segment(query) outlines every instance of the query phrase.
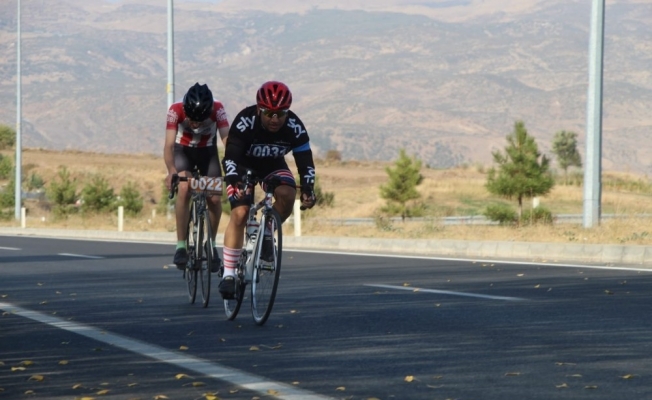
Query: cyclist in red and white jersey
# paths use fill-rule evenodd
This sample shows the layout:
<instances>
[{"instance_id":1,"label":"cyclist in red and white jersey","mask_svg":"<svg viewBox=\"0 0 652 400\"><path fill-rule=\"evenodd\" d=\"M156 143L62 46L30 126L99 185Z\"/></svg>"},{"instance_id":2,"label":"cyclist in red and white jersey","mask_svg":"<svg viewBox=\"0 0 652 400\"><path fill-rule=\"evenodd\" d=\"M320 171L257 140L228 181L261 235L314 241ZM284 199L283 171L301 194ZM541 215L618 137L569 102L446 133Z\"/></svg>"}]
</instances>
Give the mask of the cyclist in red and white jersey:
<instances>
[{"instance_id":1,"label":"cyclist in red and white jersey","mask_svg":"<svg viewBox=\"0 0 652 400\"><path fill-rule=\"evenodd\" d=\"M202 176L218 177L223 175L217 149L217 132L225 146L229 128L229 123L223 104L214 100L212 93L206 84L195 83L184 96L183 101L172 104L168 109L164 150L164 159L168 174L165 181L167 188L171 189L173 175L191 177L194 166L197 166ZM184 269L188 259L188 255L185 242L188 226L190 193L187 182L179 182L175 207L177 234L177 247L173 261L179 269ZM214 195L207 198L207 205L209 210L214 239L217 232L222 212L221 196ZM220 263L219 254L214 247L212 272L217 272Z\"/></svg>"}]
</instances>

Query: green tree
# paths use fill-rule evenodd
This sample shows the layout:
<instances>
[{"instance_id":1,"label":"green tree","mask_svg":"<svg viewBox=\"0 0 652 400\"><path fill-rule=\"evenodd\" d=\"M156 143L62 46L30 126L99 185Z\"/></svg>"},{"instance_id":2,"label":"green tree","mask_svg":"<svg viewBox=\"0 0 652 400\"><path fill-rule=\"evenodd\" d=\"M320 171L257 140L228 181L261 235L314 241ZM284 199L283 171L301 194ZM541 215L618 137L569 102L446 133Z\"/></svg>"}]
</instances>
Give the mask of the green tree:
<instances>
[{"instance_id":1,"label":"green tree","mask_svg":"<svg viewBox=\"0 0 652 400\"><path fill-rule=\"evenodd\" d=\"M32 173L25 183L25 187L28 191L32 191L37 190L43 188L45 183L42 177L33 172Z\"/></svg>"},{"instance_id":2,"label":"green tree","mask_svg":"<svg viewBox=\"0 0 652 400\"><path fill-rule=\"evenodd\" d=\"M556 155L559 166L564 172L564 180L566 184L568 181L568 177L567 173L569 167L573 166L581 168L582 166L581 156L577 148L577 133L564 131L563 130L556 133L553 140L553 147L552 152Z\"/></svg>"},{"instance_id":3,"label":"green tree","mask_svg":"<svg viewBox=\"0 0 652 400\"><path fill-rule=\"evenodd\" d=\"M144 205L143 203L143 199L134 182L128 182L121 190L118 205L124 207L126 213L133 216L139 214L142 210Z\"/></svg>"},{"instance_id":4,"label":"green tree","mask_svg":"<svg viewBox=\"0 0 652 400\"><path fill-rule=\"evenodd\" d=\"M14 207L15 203L15 174L12 174L9 181L5 187L4 190L0 191L0 208Z\"/></svg>"},{"instance_id":5,"label":"green tree","mask_svg":"<svg viewBox=\"0 0 652 400\"><path fill-rule=\"evenodd\" d=\"M46 195L50 201L54 204L53 211L56 215L65 216L75 210L75 203L77 199L77 181L71 178L70 173L65 166L59 168L57 179L50 183L50 184L46 190Z\"/></svg>"},{"instance_id":6,"label":"green tree","mask_svg":"<svg viewBox=\"0 0 652 400\"><path fill-rule=\"evenodd\" d=\"M12 159L10 157L0 154L0 179L5 180L3 179L8 179L13 175L15 175L13 165Z\"/></svg>"},{"instance_id":7,"label":"green tree","mask_svg":"<svg viewBox=\"0 0 652 400\"><path fill-rule=\"evenodd\" d=\"M5 125L0 125L0 150L7 148L11 148L14 144L16 139L16 131L9 126Z\"/></svg>"},{"instance_id":8,"label":"green tree","mask_svg":"<svg viewBox=\"0 0 652 400\"><path fill-rule=\"evenodd\" d=\"M518 202L518 218L520 222L523 212L523 198L541 196L549 193L554 185L554 180L549 168L549 161L546 155L542 156L533 137L529 136L523 121L517 121L514 126L514 131L507 138L508 144L505 148L505 153L496 150L492 153L494 161L499 167L492 167L488 172L488 179L485 186L490 193L509 199L516 198Z\"/></svg>"},{"instance_id":9,"label":"green tree","mask_svg":"<svg viewBox=\"0 0 652 400\"><path fill-rule=\"evenodd\" d=\"M113 188L109 186L107 179L102 176L97 175L92 178L91 182L82 189L82 210L94 212L103 212L111 210L116 207L116 197Z\"/></svg>"},{"instance_id":10,"label":"green tree","mask_svg":"<svg viewBox=\"0 0 652 400\"><path fill-rule=\"evenodd\" d=\"M420 194L415 188L423 181L423 177L420 172L422 164L421 161L415 158L408 157L404 149L401 149L394 168L389 167L385 168L390 180L386 185L381 185L380 190L381 197L387 201L386 206L381 211L394 215L400 215L404 221L406 217L411 216L423 209L417 206L410 206L409 202L420 198Z\"/></svg>"}]
</instances>

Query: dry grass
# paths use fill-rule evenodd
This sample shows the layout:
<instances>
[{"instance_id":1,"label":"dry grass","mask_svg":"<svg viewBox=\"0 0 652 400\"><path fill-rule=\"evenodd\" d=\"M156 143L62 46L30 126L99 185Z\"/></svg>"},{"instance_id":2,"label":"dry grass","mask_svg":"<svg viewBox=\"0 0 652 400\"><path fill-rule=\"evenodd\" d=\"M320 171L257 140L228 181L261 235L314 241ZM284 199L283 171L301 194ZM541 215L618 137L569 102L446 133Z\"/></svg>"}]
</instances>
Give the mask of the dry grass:
<instances>
[{"instance_id":1,"label":"dry grass","mask_svg":"<svg viewBox=\"0 0 652 400\"><path fill-rule=\"evenodd\" d=\"M652 214L651 190L647 177L624 174L604 174L602 208L604 214L617 214L631 217L614 220L605 219L599 227L585 230L580 224L561 223L551 226L506 227L473 225L447 226L434 222L387 223L382 225L346 226L324 222L329 219L358 218L374 218L384 203L379 194L379 186L387 181L386 167L390 163L364 162L334 162L318 161L317 168L322 190L335 194L335 207L320 207L306 213L302 226L303 236L330 236L519 241L595 243L652 245L651 219L633 217L640 214ZM162 183L165 176L165 168L161 158L150 155L118 155L72 152L56 152L26 148L23 152L23 172L29 175L34 172L49 183L56 177L59 167L64 165L79 183L78 190L95 175L101 175L108 180L117 193L127 181L136 182L145 200L145 209L139 217L125 219L124 229L132 231L175 231L174 220L165 215L152 214L162 195ZM423 168L422 173L425 178L419 190L435 217L470 215L480 215L487 204L504 200L491 196L484 188L486 177L481 168L461 168L449 170L435 170ZM28 201L27 227L117 230L117 215L84 216L74 215L66 219L57 219L49 212L46 204ZM541 199L541 204L556 214L583 214L583 194L582 187L557 185L549 195ZM0 221L0 226L18 226L18 221ZM224 214L220 228L222 233L229 216Z\"/></svg>"}]
</instances>

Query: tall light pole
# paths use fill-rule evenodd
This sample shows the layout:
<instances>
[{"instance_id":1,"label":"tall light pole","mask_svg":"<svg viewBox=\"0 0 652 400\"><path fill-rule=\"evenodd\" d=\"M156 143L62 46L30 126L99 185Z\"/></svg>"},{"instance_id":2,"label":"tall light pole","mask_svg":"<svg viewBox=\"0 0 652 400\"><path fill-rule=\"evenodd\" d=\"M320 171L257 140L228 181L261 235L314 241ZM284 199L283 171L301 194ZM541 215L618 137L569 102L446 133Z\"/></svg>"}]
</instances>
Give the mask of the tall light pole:
<instances>
[{"instance_id":1,"label":"tall light pole","mask_svg":"<svg viewBox=\"0 0 652 400\"><path fill-rule=\"evenodd\" d=\"M586 150L586 158L584 178L584 201L583 224L586 229L599 225L601 214L601 175L602 123L602 95L603 73L604 27L605 0L593 0L591 19L591 28L589 48L589 81L587 101Z\"/></svg>"},{"instance_id":2,"label":"tall light pole","mask_svg":"<svg viewBox=\"0 0 652 400\"><path fill-rule=\"evenodd\" d=\"M21 102L21 18L21 9L20 0L17 0L17 41L16 45L17 49L17 90L16 107L17 111L16 132L16 149L15 172L15 219L18 220L21 218L21 198L22 200L21 185L22 181L21 176L22 154L21 147L21 123L22 119Z\"/></svg>"},{"instance_id":3,"label":"tall light pole","mask_svg":"<svg viewBox=\"0 0 652 400\"><path fill-rule=\"evenodd\" d=\"M168 107L174 103L174 40L173 7L173 0L168 0L168 11L167 15L168 19L167 28L167 48L168 52L167 56L168 64L167 92Z\"/></svg>"}]
</instances>

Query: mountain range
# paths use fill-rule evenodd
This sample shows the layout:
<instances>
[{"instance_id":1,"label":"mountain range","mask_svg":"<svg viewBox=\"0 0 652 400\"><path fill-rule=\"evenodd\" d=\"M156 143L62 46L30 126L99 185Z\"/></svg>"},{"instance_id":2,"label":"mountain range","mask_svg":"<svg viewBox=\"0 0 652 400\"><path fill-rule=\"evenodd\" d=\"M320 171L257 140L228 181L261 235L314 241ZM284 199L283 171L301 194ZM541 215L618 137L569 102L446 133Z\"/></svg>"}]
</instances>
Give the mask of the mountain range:
<instances>
[{"instance_id":1,"label":"mountain range","mask_svg":"<svg viewBox=\"0 0 652 400\"><path fill-rule=\"evenodd\" d=\"M254 103L255 91L266 80L282 80L291 87L294 97L293 109L306 124L316 156L324 156L328 150L338 150L344 159L369 160L393 160L402 148L432 167L443 168L463 164L491 164L491 151L503 149L516 121L521 119L543 153L550 155L554 133L561 130L578 132L580 152L584 155L591 1L585 0L388 0L370 1L263 0L179 1L174 2L175 98L179 99L194 82L207 83L232 120L241 108ZM23 1L21 10L22 146L27 147L119 153L162 154L167 98L167 3L159 0L60 0L56 2ZM652 3L644 1L608 0L605 15L603 138L603 169L652 173L652 65ZM5 106L0 111L0 123L16 126L16 2L0 3L0 98Z\"/></svg>"}]
</instances>

